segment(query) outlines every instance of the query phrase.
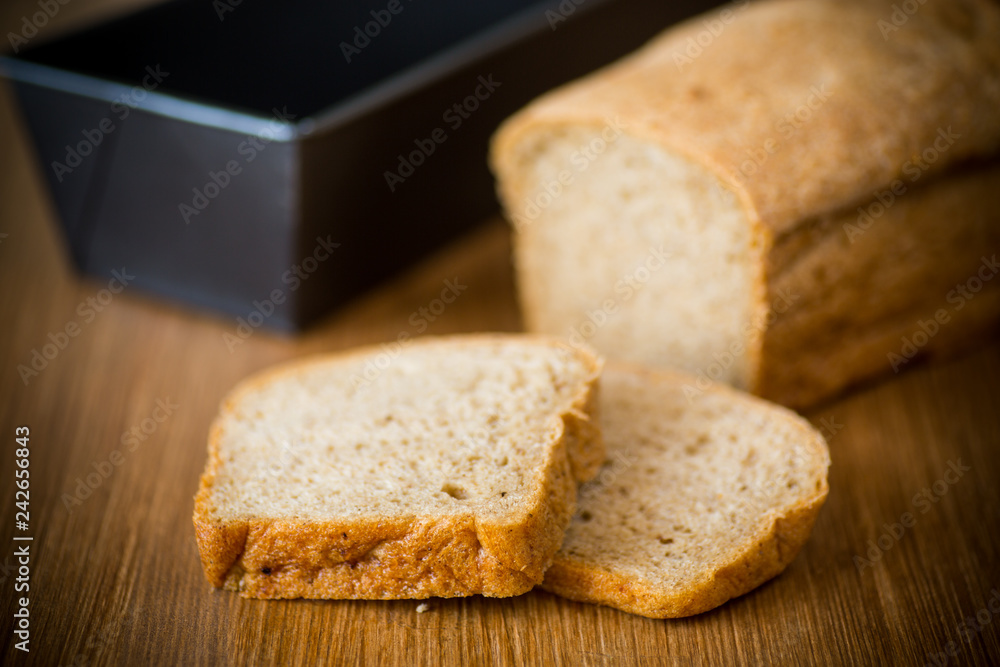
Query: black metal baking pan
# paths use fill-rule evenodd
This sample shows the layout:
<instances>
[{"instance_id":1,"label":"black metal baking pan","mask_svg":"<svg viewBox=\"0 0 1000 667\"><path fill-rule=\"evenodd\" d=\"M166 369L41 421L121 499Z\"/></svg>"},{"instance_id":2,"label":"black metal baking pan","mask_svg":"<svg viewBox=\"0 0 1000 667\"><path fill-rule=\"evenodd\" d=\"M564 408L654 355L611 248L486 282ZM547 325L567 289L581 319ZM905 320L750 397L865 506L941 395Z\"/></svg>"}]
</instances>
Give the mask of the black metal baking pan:
<instances>
[{"instance_id":1,"label":"black metal baking pan","mask_svg":"<svg viewBox=\"0 0 1000 667\"><path fill-rule=\"evenodd\" d=\"M502 120L538 94L596 68L636 48L662 28L716 3L639 0L478 0L392 0L336 3L317 0L174 0L44 43L42 34L0 60L0 69L13 83L76 266L83 272L103 277L124 267L140 288L269 328L296 330L489 216L498 208L486 162L488 137Z\"/></svg>"}]
</instances>

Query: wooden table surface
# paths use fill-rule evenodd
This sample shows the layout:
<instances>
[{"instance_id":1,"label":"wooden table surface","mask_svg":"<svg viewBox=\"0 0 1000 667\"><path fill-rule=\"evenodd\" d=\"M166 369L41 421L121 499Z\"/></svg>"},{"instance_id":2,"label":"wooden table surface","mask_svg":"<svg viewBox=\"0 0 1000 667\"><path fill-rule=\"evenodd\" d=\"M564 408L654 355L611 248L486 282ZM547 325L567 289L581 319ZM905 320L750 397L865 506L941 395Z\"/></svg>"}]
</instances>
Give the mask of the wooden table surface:
<instances>
[{"instance_id":1,"label":"wooden table surface","mask_svg":"<svg viewBox=\"0 0 1000 667\"><path fill-rule=\"evenodd\" d=\"M750 594L694 619L657 621L535 592L513 599L434 600L428 613L416 614L417 602L251 601L211 588L202 575L191 522L192 500L204 462L206 432L221 397L240 379L265 366L300 355L389 340L410 329L409 315L439 294L443 279L457 277L470 288L431 325L428 334L519 329L506 228L495 219L415 269L334 313L302 337L285 337L258 332L231 353L222 338L234 321L180 309L127 289L86 323L76 309L105 285L73 274L37 163L7 88L1 87L0 100L0 435L8 445L0 467L3 515L0 556L4 664L306 664L310 663L551 664L999 664L1000 654L1000 345L992 344L944 365L919 366L806 415L830 437L830 495L808 545L783 575ZM11 627L18 598L14 535L30 534L30 655L17 650ZM15 426L30 426L30 530L16 531L14 523ZM81 322L81 330L27 387L16 370L70 321ZM100 471L108 474L95 489L77 487ZM937 489L933 503L914 496ZM4 34L12 21L0 16ZM916 521L901 525L906 512Z\"/></svg>"}]
</instances>

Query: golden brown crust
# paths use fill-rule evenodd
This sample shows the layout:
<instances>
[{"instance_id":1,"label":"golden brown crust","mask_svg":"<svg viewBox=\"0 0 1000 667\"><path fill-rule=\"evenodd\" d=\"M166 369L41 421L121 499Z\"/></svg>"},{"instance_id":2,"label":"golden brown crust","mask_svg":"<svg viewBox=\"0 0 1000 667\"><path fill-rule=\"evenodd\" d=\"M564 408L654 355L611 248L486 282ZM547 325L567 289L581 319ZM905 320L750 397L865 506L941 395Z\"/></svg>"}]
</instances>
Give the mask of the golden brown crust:
<instances>
[{"instance_id":1,"label":"golden brown crust","mask_svg":"<svg viewBox=\"0 0 1000 667\"><path fill-rule=\"evenodd\" d=\"M907 192L876 217L861 217L857 210L817 219L780 239L769 259L769 303L781 302L784 293L796 303L775 315L764 339L759 380L753 393L797 409L818 403L857 383L911 365L910 357L942 355L963 351L971 342L995 333L1000 322L1000 278L990 266L1000 252L1000 221L994 201L1000 188L1000 160L948 173L927 183L906 181ZM982 288L967 298L956 288L972 279ZM924 344L904 349L903 339L914 340Z\"/></svg>"},{"instance_id":2,"label":"golden brown crust","mask_svg":"<svg viewBox=\"0 0 1000 667\"><path fill-rule=\"evenodd\" d=\"M661 146L708 168L728 184L772 236L779 236L808 218L846 208L871 197L872 189L899 177L904 164L935 143L939 130L951 126L963 136L928 168L933 175L970 158L993 155L1000 147L1000 40L1000 11L989 0L962 0L950 3L925 3L900 30L884 35L878 23L892 13L892 0L774 0L729 8L734 16L715 40L689 63L678 59L704 28L705 15L670 29L638 52L596 73L547 94L507 121L494 138L491 158L496 171L508 182L518 179L518 145L526 135L541 128L574 125L600 126L618 118L628 134ZM754 170L747 167L748 154L771 141L781 144ZM793 122L795 112L805 104L809 118ZM834 61L830 54L848 54Z\"/></svg>"},{"instance_id":3,"label":"golden brown crust","mask_svg":"<svg viewBox=\"0 0 1000 667\"><path fill-rule=\"evenodd\" d=\"M589 366L588 380L568 410L552 424L554 441L545 467L535 471L538 493L518 512L502 516L477 517L471 513L429 518L416 516L317 522L304 520L254 518L221 520L213 512L211 488L220 464L221 415L212 426L209 439L209 459L196 496L193 521L206 578L215 586L239 591L242 596L258 598L383 599L465 596L475 594L498 597L522 594L539 582L560 544L575 504L576 483L568 447L577 448L575 455L583 461L603 458L603 440L586 410L598 385L601 360L583 349L579 353ZM368 355L380 349L373 347L296 361L258 374L238 385L222 403L222 414L240 402L242 394L312 363ZM540 336L481 334L477 335L415 341L414 345L474 345L490 341L513 340L565 347L562 341Z\"/></svg>"},{"instance_id":4,"label":"golden brown crust","mask_svg":"<svg viewBox=\"0 0 1000 667\"><path fill-rule=\"evenodd\" d=\"M534 582L529 575L506 567L481 544L474 519L469 515L448 521L391 519L378 521L310 522L283 520L248 522L246 542L227 578L211 582L252 598L389 599L463 596L475 592L493 596L517 595L530 589Z\"/></svg>"},{"instance_id":5,"label":"golden brown crust","mask_svg":"<svg viewBox=\"0 0 1000 667\"><path fill-rule=\"evenodd\" d=\"M603 436L600 427L599 411L600 395L600 384L596 379L589 383L587 392L578 396L570 411L563 416L565 441L573 476L579 482L589 481L597 474L603 462L605 451ZM594 368L596 372L595 378L599 378L604 362L598 359ZM600 443L596 447L590 443Z\"/></svg>"},{"instance_id":6,"label":"golden brown crust","mask_svg":"<svg viewBox=\"0 0 1000 667\"><path fill-rule=\"evenodd\" d=\"M770 404L724 385L716 385L706 392L736 403L750 403L794 424L801 435L801 444L809 446L816 460L822 463L824 472L811 496L792 506L774 510L763 518L752 539L746 540L732 553L729 561L705 572L696 584L685 588L674 586L667 587L604 569L580 556L572 556L562 550L558 552L541 585L544 589L569 599L608 606L651 618L676 618L702 613L749 592L784 571L807 541L819 512L830 491L825 471L829 463L829 452L823 437L797 414L780 406ZM682 372L652 370L635 364L615 363L607 370L618 373L630 373L651 381L672 383L679 387L693 384L695 378Z\"/></svg>"}]
</instances>

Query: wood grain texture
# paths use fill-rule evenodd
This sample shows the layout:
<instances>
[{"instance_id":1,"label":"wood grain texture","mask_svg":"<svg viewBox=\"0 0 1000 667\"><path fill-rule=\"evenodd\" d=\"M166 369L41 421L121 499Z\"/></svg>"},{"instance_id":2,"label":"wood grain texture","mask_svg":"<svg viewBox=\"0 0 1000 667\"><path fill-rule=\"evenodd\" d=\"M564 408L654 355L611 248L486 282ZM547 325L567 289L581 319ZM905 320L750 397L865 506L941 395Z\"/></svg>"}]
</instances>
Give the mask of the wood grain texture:
<instances>
[{"instance_id":1,"label":"wood grain texture","mask_svg":"<svg viewBox=\"0 0 1000 667\"><path fill-rule=\"evenodd\" d=\"M922 664L954 640L956 651L947 664L1000 664L1000 612L1000 597L1000 388L1000 344L995 343L944 365L915 367L806 415L831 438L830 494L809 544L781 577L714 611L684 620L658 621L566 600L539 591L507 600L433 600L429 613L417 614L415 601L381 602L252 601L210 587L202 573L191 524L192 500L204 462L207 431L220 399L237 381L265 366L301 355L394 339L402 331L413 331L409 315L441 293L442 280L458 278L470 288L429 327L428 333L519 329L506 228L495 220L412 271L341 309L297 339L258 332L230 354L221 336L236 326L232 319L191 312L125 289L25 387L16 369L70 320L82 321L76 306L102 289L102 281L78 278L71 269L38 166L6 86L0 86L0 229L0 359L0 437L9 449L0 460L0 496L4 504L0 545L4 664L472 664ZM30 656L15 650L10 627L15 604L13 558L13 427L31 426L32 639ZM860 571L853 560L906 512L917 519L872 567ZM125 459L80 505L67 508L62 499L118 449ZM971 468L922 514L913 496L943 478L951 460ZM177 404L169 416L131 452L121 438L152 415L158 399ZM962 634L958 626L981 610L982 630ZM0 16L3 33L22 14L7 7Z\"/></svg>"}]
</instances>

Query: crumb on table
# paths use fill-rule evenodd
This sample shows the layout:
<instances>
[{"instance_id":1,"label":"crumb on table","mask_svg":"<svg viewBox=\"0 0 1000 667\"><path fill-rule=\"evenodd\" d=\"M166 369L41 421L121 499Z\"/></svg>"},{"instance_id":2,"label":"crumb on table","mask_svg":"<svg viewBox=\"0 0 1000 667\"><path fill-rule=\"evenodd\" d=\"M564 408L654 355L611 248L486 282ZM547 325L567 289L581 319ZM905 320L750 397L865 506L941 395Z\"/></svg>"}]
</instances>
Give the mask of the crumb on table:
<instances>
[{"instance_id":1,"label":"crumb on table","mask_svg":"<svg viewBox=\"0 0 1000 667\"><path fill-rule=\"evenodd\" d=\"M416 609L417 614L418 613L423 613L429 611L431 607L430 606L429 604L424 602L419 604Z\"/></svg>"}]
</instances>

